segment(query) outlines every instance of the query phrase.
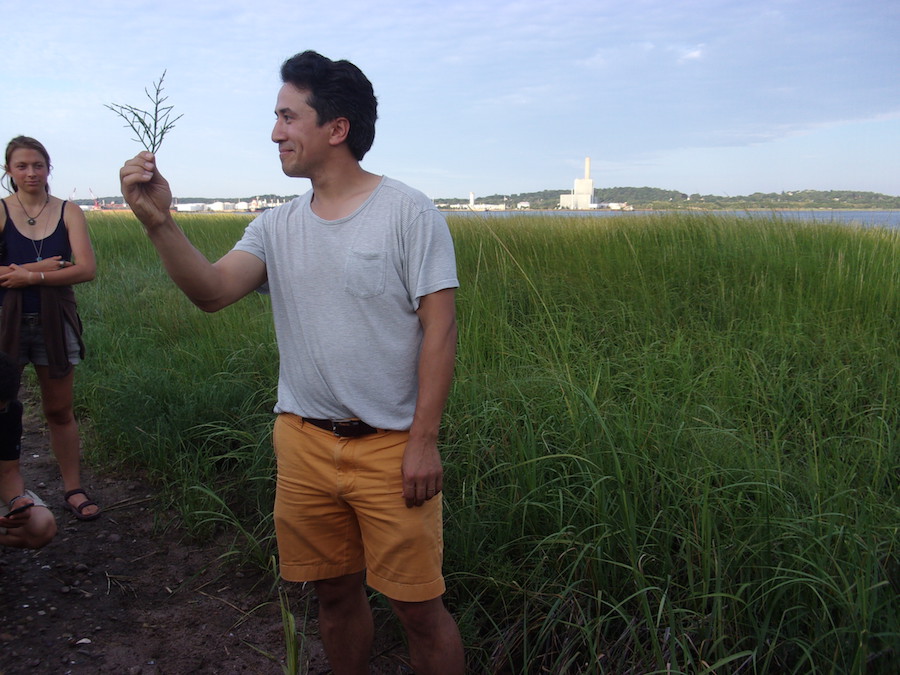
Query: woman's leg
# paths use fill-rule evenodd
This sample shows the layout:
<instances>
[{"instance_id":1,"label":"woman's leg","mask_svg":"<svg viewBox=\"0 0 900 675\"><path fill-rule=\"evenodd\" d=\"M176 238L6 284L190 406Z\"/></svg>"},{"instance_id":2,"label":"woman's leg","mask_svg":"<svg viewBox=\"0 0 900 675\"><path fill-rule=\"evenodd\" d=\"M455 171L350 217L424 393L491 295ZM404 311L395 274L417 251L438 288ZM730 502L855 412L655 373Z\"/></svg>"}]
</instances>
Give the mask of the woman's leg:
<instances>
[{"instance_id":1,"label":"woman's leg","mask_svg":"<svg viewBox=\"0 0 900 675\"><path fill-rule=\"evenodd\" d=\"M81 448L78 428L73 409L73 395L74 369L63 378L50 378L48 366L34 366L40 384L42 405L48 426L50 437L51 448L57 460L62 477L65 492L81 488L80 469ZM68 501L70 505L76 508L89 498L84 494L77 494L70 497ZM85 506L81 516L90 516L99 512L100 508L96 505Z\"/></svg>"}]
</instances>

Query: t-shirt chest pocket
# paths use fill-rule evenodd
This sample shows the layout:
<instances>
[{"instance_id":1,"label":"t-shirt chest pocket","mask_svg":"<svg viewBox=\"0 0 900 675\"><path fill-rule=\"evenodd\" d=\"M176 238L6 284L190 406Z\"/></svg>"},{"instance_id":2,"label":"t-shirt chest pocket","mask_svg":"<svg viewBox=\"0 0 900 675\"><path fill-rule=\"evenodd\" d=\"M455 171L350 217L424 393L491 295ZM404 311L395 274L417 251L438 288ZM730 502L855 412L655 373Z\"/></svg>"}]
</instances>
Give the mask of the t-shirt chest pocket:
<instances>
[{"instance_id":1,"label":"t-shirt chest pocket","mask_svg":"<svg viewBox=\"0 0 900 675\"><path fill-rule=\"evenodd\" d=\"M347 260L344 272L344 290L352 296L360 298L371 298L382 294L385 290L386 272L386 254L382 252L350 251Z\"/></svg>"}]
</instances>

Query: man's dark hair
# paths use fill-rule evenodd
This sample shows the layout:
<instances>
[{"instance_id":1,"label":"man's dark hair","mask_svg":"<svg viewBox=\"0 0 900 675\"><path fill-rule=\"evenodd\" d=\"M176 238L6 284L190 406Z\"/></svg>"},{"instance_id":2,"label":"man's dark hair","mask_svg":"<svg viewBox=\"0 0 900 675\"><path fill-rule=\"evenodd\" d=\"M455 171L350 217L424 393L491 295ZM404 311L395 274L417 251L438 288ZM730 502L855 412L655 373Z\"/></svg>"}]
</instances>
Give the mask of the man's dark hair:
<instances>
[{"instance_id":1,"label":"man's dark hair","mask_svg":"<svg viewBox=\"0 0 900 675\"><path fill-rule=\"evenodd\" d=\"M17 399L20 383L20 369L18 365L10 356L3 352L0 352L0 402L9 402Z\"/></svg>"},{"instance_id":2,"label":"man's dark hair","mask_svg":"<svg viewBox=\"0 0 900 675\"><path fill-rule=\"evenodd\" d=\"M361 161L371 147L374 140L377 115L377 101L371 83L357 66L345 60L333 61L313 51L308 50L291 57L281 65L281 80L309 93L307 104L316 111L319 126L341 117L346 118L350 124L347 145L357 161Z\"/></svg>"}]
</instances>

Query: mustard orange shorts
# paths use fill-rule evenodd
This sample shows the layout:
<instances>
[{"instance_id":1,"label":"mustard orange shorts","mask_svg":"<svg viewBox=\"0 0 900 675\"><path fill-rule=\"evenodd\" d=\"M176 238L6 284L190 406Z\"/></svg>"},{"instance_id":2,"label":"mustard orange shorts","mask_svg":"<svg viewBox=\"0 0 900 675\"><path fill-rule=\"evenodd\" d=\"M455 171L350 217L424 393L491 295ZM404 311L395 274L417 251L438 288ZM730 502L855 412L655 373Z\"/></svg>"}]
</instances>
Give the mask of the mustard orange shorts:
<instances>
[{"instance_id":1,"label":"mustard orange shorts","mask_svg":"<svg viewBox=\"0 0 900 675\"><path fill-rule=\"evenodd\" d=\"M282 578L291 581L311 581L334 578L366 570L366 583L392 600L419 602L438 597L446 590L442 573L442 504L440 494L420 507L407 508L402 495L401 463L409 432L389 431L353 438L340 438L291 414L282 413L277 418L274 429L274 444L277 463L277 477L274 516Z\"/></svg>"}]
</instances>

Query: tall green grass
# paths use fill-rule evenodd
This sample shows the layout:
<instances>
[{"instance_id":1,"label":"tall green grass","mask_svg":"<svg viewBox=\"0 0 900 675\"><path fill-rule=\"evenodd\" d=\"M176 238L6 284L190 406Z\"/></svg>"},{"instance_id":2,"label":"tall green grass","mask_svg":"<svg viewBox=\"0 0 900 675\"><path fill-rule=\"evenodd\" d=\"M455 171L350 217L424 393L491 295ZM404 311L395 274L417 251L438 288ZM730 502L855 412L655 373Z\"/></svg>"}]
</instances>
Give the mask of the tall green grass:
<instances>
[{"instance_id":1,"label":"tall green grass","mask_svg":"<svg viewBox=\"0 0 900 675\"><path fill-rule=\"evenodd\" d=\"M462 625L471 672L526 673L772 672L889 673L900 667L900 568L898 564L900 389L898 232L763 220L681 214L600 220L555 218L451 219L462 285L458 295L460 342L456 377L445 417L444 452L447 470L445 552L449 603ZM89 220L100 267L97 281L79 289L90 354L78 375L79 411L91 421L91 450L109 463L146 468L200 535L225 527L242 551L264 570L271 546L272 465L269 434L278 360L265 298L252 297L214 316L192 308L168 281L134 218L97 215ZM231 248L247 218L180 217L191 239L212 258Z\"/></svg>"},{"instance_id":2,"label":"tall green grass","mask_svg":"<svg viewBox=\"0 0 900 675\"><path fill-rule=\"evenodd\" d=\"M239 550L262 567L274 551L271 518L273 467L270 435L278 362L268 298L255 293L239 304L212 315L197 310L170 281L137 220L129 214L89 213L89 228L98 260L98 279L77 289L89 356L77 374L76 394L80 412L90 420L90 449L104 461L124 471L140 468L161 485L167 498L182 511L186 525L200 536L226 530L240 541ZM249 220L245 216L189 216L178 218L197 246L213 260L228 251Z\"/></svg>"}]
</instances>

